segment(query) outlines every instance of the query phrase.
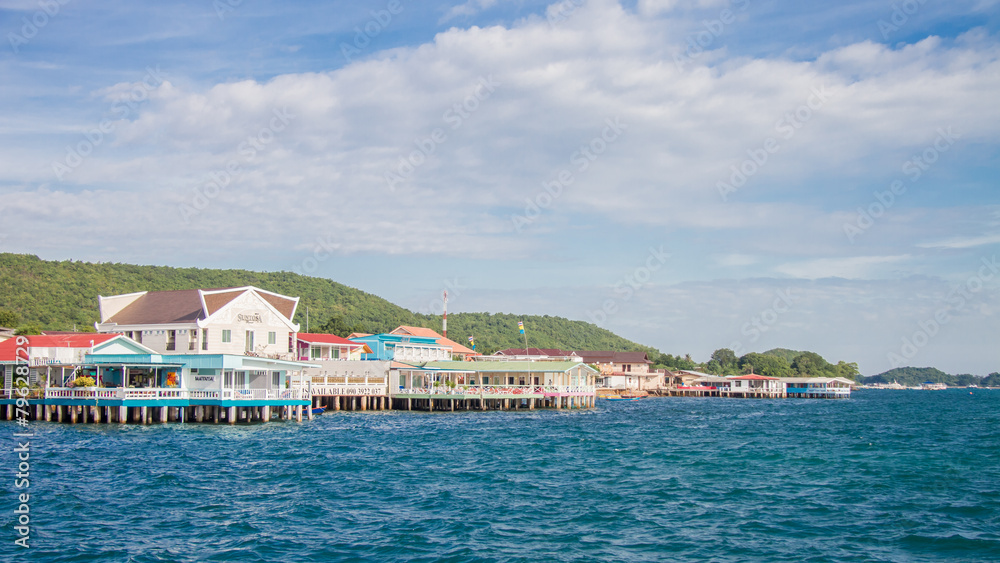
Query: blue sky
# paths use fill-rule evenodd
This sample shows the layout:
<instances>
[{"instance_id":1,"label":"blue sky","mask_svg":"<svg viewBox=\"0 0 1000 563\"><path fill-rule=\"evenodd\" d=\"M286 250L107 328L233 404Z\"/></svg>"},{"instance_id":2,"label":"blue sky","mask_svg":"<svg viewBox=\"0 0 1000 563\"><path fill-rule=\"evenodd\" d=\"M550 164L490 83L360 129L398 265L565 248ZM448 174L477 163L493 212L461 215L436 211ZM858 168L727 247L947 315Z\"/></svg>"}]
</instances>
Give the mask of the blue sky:
<instances>
[{"instance_id":1,"label":"blue sky","mask_svg":"<svg viewBox=\"0 0 1000 563\"><path fill-rule=\"evenodd\" d=\"M777 346L818 351L830 360L858 361L865 375L906 364L983 374L1000 370L996 254L1000 246L1000 103L1000 1L803 3L752 0L503 2L325 2L203 1L142 6L125 2L0 0L0 104L0 248L47 258L294 271L336 279L424 313L439 312L439 292L449 287L451 310L550 314L588 320L661 350L704 359L719 346L759 352Z\"/></svg>"}]
</instances>

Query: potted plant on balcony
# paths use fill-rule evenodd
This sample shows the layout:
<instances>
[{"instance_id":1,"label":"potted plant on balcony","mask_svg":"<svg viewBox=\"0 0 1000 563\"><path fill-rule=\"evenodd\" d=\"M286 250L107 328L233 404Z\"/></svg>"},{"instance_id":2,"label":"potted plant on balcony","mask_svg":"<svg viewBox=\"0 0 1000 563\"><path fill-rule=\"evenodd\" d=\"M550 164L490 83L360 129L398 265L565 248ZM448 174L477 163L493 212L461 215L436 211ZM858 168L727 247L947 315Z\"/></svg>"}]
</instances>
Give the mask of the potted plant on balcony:
<instances>
[{"instance_id":1,"label":"potted plant on balcony","mask_svg":"<svg viewBox=\"0 0 1000 563\"><path fill-rule=\"evenodd\" d=\"M95 387L96 385L95 378L88 376L80 376L75 379L68 385L71 387Z\"/></svg>"}]
</instances>

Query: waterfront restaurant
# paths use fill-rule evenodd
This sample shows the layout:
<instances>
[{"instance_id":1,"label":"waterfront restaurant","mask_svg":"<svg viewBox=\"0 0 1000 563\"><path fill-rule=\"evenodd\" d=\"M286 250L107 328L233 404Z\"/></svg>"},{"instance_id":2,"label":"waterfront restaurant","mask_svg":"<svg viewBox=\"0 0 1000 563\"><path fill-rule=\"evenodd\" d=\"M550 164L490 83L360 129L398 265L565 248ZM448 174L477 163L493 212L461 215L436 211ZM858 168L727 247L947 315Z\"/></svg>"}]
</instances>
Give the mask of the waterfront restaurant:
<instances>
[{"instance_id":1,"label":"waterfront restaurant","mask_svg":"<svg viewBox=\"0 0 1000 563\"><path fill-rule=\"evenodd\" d=\"M415 408L430 410L509 409L544 407L560 409L567 408L594 407L598 370L581 362L563 361L530 362L526 361L493 361L483 362L437 361L418 364L393 366L389 390L393 408L408 410Z\"/></svg>"},{"instance_id":2,"label":"waterfront restaurant","mask_svg":"<svg viewBox=\"0 0 1000 563\"><path fill-rule=\"evenodd\" d=\"M804 398L850 398L853 382L847 379L839 377L835 378L815 377L785 377L780 379L787 397Z\"/></svg>"},{"instance_id":3,"label":"waterfront restaurant","mask_svg":"<svg viewBox=\"0 0 1000 563\"><path fill-rule=\"evenodd\" d=\"M222 354L255 356L289 360L295 360L296 334L300 326L292 322L299 299L282 295L251 286L235 288L141 292L98 298L101 322L95 324L97 331L103 333L122 333L158 353L167 354Z\"/></svg>"},{"instance_id":4,"label":"waterfront restaurant","mask_svg":"<svg viewBox=\"0 0 1000 563\"><path fill-rule=\"evenodd\" d=\"M751 374L732 377L727 378L732 382L729 390L724 392L724 396L747 398L778 398L784 396L784 387L779 378L759 375Z\"/></svg>"},{"instance_id":5,"label":"waterfront restaurant","mask_svg":"<svg viewBox=\"0 0 1000 563\"><path fill-rule=\"evenodd\" d=\"M128 349L134 342L119 334L53 332L48 334L13 337L0 343L0 371L3 387L0 404L7 405L7 420L13 419L14 411L13 407L18 396L15 392L15 367L19 364L28 365L28 402L33 408L43 404L43 388L56 379L61 383L69 375L73 374L76 367L84 358L86 354L101 350L115 351ZM18 350L23 350L21 357L17 357Z\"/></svg>"},{"instance_id":6,"label":"waterfront restaurant","mask_svg":"<svg viewBox=\"0 0 1000 563\"><path fill-rule=\"evenodd\" d=\"M105 349L86 355L75 371L49 382L44 394L45 420L68 418L75 423L79 416L83 421L148 422L223 420L233 424L239 421L268 421L275 410L281 418L302 417L304 408L310 404L310 391L308 382L300 386L292 386L290 374L317 365L287 360L220 354L195 354L161 355L126 339L113 349ZM95 379L93 387L80 387L74 383L79 376L90 376Z\"/></svg>"}]
</instances>

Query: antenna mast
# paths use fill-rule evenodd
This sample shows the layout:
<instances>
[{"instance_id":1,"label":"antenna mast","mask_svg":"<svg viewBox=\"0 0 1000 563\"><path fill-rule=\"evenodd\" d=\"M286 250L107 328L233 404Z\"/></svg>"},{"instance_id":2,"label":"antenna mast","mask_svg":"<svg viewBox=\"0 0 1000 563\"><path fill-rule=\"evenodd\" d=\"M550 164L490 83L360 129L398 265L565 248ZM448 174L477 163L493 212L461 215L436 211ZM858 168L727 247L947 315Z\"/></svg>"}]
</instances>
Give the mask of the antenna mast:
<instances>
[{"instance_id":1,"label":"antenna mast","mask_svg":"<svg viewBox=\"0 0 1000 563\"><path fill-rule=\"evenodd\" d=\"M447 290L443 290L443 336L447 339L447 308L448 294Z\"/></svg>"}]
</instances>

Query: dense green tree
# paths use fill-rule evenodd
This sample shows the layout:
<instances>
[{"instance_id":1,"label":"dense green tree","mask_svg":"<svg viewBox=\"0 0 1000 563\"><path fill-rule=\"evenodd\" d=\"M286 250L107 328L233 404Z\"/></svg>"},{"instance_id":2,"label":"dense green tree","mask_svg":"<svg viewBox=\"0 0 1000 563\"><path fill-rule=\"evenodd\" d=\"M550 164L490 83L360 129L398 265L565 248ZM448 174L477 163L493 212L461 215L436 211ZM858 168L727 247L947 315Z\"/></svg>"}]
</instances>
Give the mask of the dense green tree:
<instances>
[{"instance_id":1,"label":"dense green tree","mask_svg":"<svg viewBox=\"0 0 1000 563\"><path fill-rule=\"evenodd\" d=\"M14 334L21 336L33 335L37 335L41 334L41 329L38 325L31 324L27 325L23 325L16 330Z\"/></svg>"},{"instance_id":2,"label":"dense green tree","mask_svg":"<svg viewBox=\"0 0 1000 563\"><path fill-rule=\"evenodd\" d=\"M740 370L744 373L755 373L761 375L775 377L787 377L793 374L790 364L783 357L756 353L748 353L741 357L738 362Z\"/></svg>"},{"instance_id":3,"label":"dense green tree","mask_svg":"<svg viewBox=\"0 0 1000 563\"><path fill-rule=\"evenodd\" d=\"M993 372L984 378L978 385L984 387L1000 387L1000 372Z\"/></svg>"},{"instance_id":4,"label":"dense green tree","mask_svg":"<svg viewBox=\"0 0 1000 563\"><path fill-rule=\"evenodd\" d=\"M18 327L21 321L20 315L13 311L4 309L0 311L0 327L10 328L14 328Z\"/></svg>"},{"instance_id":5,"label":"dense green tree","mask_svg":"<svg viewBox=\"0 0 1000 563\"><path fill-rule=\"evenodd\" d=\"M814 352L803 352L795 357L791 364L792 369L799 377L817 377L830 375L833 370L831 365L821 356Z\"/></svg>"},{"instance_id":6,"label":"dense green tree","mask_svg":"<svg viewBox=\"0 0 1000 563\"><path fill-rule=\"evenodd\" d=\"M735 369L737 365L738 359L733 350L726 348L714 350L711 356L711 360L717 362L722 369Z\"/></svg>"},{"instance_id":7,"label":"dense green tree","mask_svg":"<svg viewBox=\"0 0 1000 563\"><path fill-rule=\"evenodd\" d=\"M360 324L349 325L341 316L334 315L325 323L318 328L316 332L327 334L334 334L342 337L346 337L353 333L364 333L369 332L366 327Z\"/></svg>"},{"instance_id":8,"label":"dense green tree","mask_svg":"<svg viewBox=\"0 0 1000 563\"><path fill-rule=\"evenodd\" d=\"M725 370L717 360L713 359L705 364L704 371L707 373L717 375L723 375L725 372Z\"/></svg>"},{"instance_id":9,"label":"dense green tree","mask_svg":"<svg viewBox=\"0 0 1000 563\"><path fill-rule=\"evenodd\" d=\"M860 375L858 365L856 362L849 362L839 361L835 367L836 369L836 376L841 377L855 381L860 381Z\"/></svg>"}]
</instances>

